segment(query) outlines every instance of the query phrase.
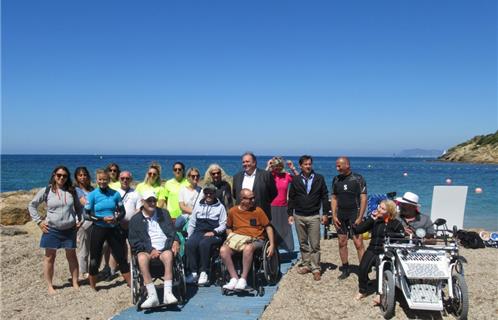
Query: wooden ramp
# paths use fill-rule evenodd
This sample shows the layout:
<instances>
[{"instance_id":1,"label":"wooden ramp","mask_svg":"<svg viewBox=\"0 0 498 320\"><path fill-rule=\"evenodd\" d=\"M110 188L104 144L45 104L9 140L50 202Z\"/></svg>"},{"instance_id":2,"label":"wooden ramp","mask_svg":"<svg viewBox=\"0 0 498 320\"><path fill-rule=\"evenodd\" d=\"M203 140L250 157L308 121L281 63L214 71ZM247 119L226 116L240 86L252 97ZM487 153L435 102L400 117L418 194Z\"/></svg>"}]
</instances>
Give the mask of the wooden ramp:
<instances>
[{"instance_id":1,"label":"wooden ramp","mask_svg":"<svg viewBox=\"0 0 498 320\"><path fill-rule=\"evenodd\" d=\"M204 287L188 286L188 295L189 299L183 307L172 306L167 308L143 311L138 312L134 306L124 310L112 318L116 320L133 319L163 319L168 317L180 320L185 319L191 320L196 319L258 319L269 304L278 287L278 282L275 286L265 286L265 294L261 297L252 295L230 295L226 296L222 295L221 288L216 286ZM295 262L298 255L296 251L294 254L289 254L281 253L281 270L283 276ZM299 250L296 233L294 228L292 228L294 236L295 250Z\"/></svg>"}]
</instances>

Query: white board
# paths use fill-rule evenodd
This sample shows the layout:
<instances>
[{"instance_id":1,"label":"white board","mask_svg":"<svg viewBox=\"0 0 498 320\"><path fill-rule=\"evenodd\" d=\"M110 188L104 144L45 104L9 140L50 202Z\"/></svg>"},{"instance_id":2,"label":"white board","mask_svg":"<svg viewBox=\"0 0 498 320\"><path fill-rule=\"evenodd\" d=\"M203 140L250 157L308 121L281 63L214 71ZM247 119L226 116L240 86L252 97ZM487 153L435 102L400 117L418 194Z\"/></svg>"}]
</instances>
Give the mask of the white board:
<instances>
[{"instance_id":1,"label":"white board","mask_svg":"<svg viewBox=\"0 0 498 320\"><path fill-rule=\"evenodd\" d=\"M468 186L434 186L431 211L431 219L433 222L438 218L446 219L448 228L451 229L455 224L459 229L463 229L464 216Z\"/></svg>"}]
</instances>

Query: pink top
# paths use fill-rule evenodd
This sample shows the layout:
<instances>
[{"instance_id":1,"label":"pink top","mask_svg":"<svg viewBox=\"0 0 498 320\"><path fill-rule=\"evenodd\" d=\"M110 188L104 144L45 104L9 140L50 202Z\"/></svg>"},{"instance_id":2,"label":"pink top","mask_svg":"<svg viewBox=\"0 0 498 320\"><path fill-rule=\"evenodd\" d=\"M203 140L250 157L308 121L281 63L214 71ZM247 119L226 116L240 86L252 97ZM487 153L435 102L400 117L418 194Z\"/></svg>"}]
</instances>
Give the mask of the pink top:
<instances>
[{"instance_id":1,"label":"pink top","mask_svg":"<svg viewBox=\"0 0 498 320\"><path fill-rule=\"evenodd\" d=\"M271 203L272 206L287 206L287 192L289 184L292 180L292 176L288 173L287 172L279 174L276 174L272 172L275 182L278 193L277 195Z\"/></svg>"}]
</instances>

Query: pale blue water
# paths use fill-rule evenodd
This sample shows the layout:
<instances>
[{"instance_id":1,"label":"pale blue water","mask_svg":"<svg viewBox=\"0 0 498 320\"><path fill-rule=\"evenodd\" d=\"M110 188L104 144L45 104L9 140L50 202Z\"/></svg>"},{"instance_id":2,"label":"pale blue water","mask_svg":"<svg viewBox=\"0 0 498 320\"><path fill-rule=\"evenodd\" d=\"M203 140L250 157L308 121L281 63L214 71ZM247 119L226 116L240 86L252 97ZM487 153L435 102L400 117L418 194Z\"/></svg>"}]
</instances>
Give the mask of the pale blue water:
<instances>
[{"instance_id":1,"label":"pale blue water","mask_svg":"<svg viewBox=\"0 0 498 320\"><path fill-rule=\"evenodd\" d=\"M355 157L351 159L353 171L360 173L366 178L369 194L396 191L400 196L406 191L416 192L421 198L422 212L430 213L433 185L445 185L446 178L451 178L454 185L465 185L469 187L465 212L464 227L484 227L489 230L498 230L498 165L450 163L434 162L426 159L410 158L389 158ZM79 155L1 155L1 192L20 190L27 190L46 185L51 172L56 165L63 164L73 171L77 166L87 166L95 179L93 172L98 168L104 167L111 162L115 162L119 164L122 170L126 169L132 172L136 180L142 180L148 165L151 161L158 161L162 166L163 170L162 179L172 178L171 166L176 161L183 161L187 167L192 166L198 167L203 175L209 164L215 162L220 164L228 174L233 175L241 169L240 156L121 156L117 155L107 156ZM325 176L329 190L335 172L335 157L314 157L314 170ZM264 167L269 157L262 156L258 158L259 167ZM485 190L480 195L474 192L476 186ZM289 157L297 166L297 157ZM408 175L404 176L405 171Z\"/></svg>"}]
</instances>

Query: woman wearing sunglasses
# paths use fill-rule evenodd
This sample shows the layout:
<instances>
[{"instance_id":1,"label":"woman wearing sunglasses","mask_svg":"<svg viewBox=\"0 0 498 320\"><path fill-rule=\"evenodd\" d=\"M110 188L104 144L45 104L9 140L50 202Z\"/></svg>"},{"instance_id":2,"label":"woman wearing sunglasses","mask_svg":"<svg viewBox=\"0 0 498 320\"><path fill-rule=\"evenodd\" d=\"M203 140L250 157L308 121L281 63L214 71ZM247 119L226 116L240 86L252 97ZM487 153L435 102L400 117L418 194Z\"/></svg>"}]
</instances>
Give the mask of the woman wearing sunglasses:
<instances>
[{"instance_id":1,"label":"woman wearing sunglasses","mask_svg":"<svg viewBox=\"0 0 498 320\"><path fill-rule=\"evenodd\" d=\"M175 225L177 229L181 230L187 221L192 212L193 207L197 200L202 189L198 184L200 177L200 173L198 169L194 167L187 170L187 180L190 184L186 186L181 186L178 195L178 199L180 208L182 212L181 216L177 217Z\"/></svg>"},{"instance_id":2,"label":"woman wearing sunglasses","mask_svg":"<svg viewBox=\"0 0 498 320\"><path fill-rule=\"evenodd\" d=\"M159 198L166 198L166 208L170 215L173 220L177 218L183 213L179 205L179 201L178 197L181 186L188 186L190 185L189 181L185 177L185 165L181 162L175 162L173 165L173 173L174 177L166 182L162 191L159 195ZM160 204L158 201L158 207Z\"/></svg>"},{"instance_id":3,"label":"woman wearing sunglasses","mask_svg":"<svg viewBox=\"0 0 498 320\"><path fill-rule=\"evenodd\" d=\"M295 176L299 174L291 160L287 160L287 165L292 173L290 174L284 170L284 165L285 161L282 157L276 156L268 161L266 170L271 172L278 192L276 196L271 203L271 208L272 224L275 230L276 237L276 241L279 247L286 250L288 252L294 252L294 241L291 226L288 221L288 216L287 212L288 202L287 198L289 186L292 181L292 175L294 175Z\"/></svg>"},{"instance_id":4,"label":"woman wearing sunglasses","mask_svg":"<svg viewBox=\"0 0 498 320\"><path fill-rule=\"evenodd\" d=\"M161 167L159 163L153 162L149 165L145 175L144 181L138 184L135 190L140 196L144 194L145 191L151 191L155 193L158 197L158 201L157 206L159 207L163 207L165 202L165 198L161 198L160 193L162 193L161 178Z\"/></svg>"},{"instance_id":5,"label":"woman wearing sunglasses","mask_svg":"<svg viewBox=\"0 0 498 320\"><path fill-rule=\"evenodd\" d=\"M106 172L108 172L110 179L109 187L112 189L117 190L120 188L120 184L119 177L121 171L117 163L109 163L105 169Z\"/></svg>"},{"instance_id":6,"label":"woman wearing sunglasses","mask_svg":"<svg viewBox=\"0 0 498 320\"><path fill-rule=\"evenodd\" d=\"M229 209L233 206L233 199L231 191L231 187L227 181L227 175L220 165L213 163L208 168L204 176L204 185L213 184L216 188L216 196L225 207L227 211Z\"/></svg>"},{"instance_id":7,"label":"woman wearing sunglasses","mask_svg":"<svg viewBox=\"0 0 498 320\"><path fill-rule=\"evenodd\" d=\"M72 184L69 171L65 166L58 166L53 170L48 186L40 190L29 204L28 209L31 217L38 225L42 232L40 243L40 247L46 250L43 262L43 270L45 281L47 282L49 294L54 294L55 290L52 283L54 271L54 266L57 249L65 249L66 257L68 262L71 275L73 288L79 289L78 278L78 262L76 254L76 241L77 229L81 223L81 207ZM39 205L44 202L48 205L45 219L39 215L38 209Z\"/></svg>"}]
</instances>

